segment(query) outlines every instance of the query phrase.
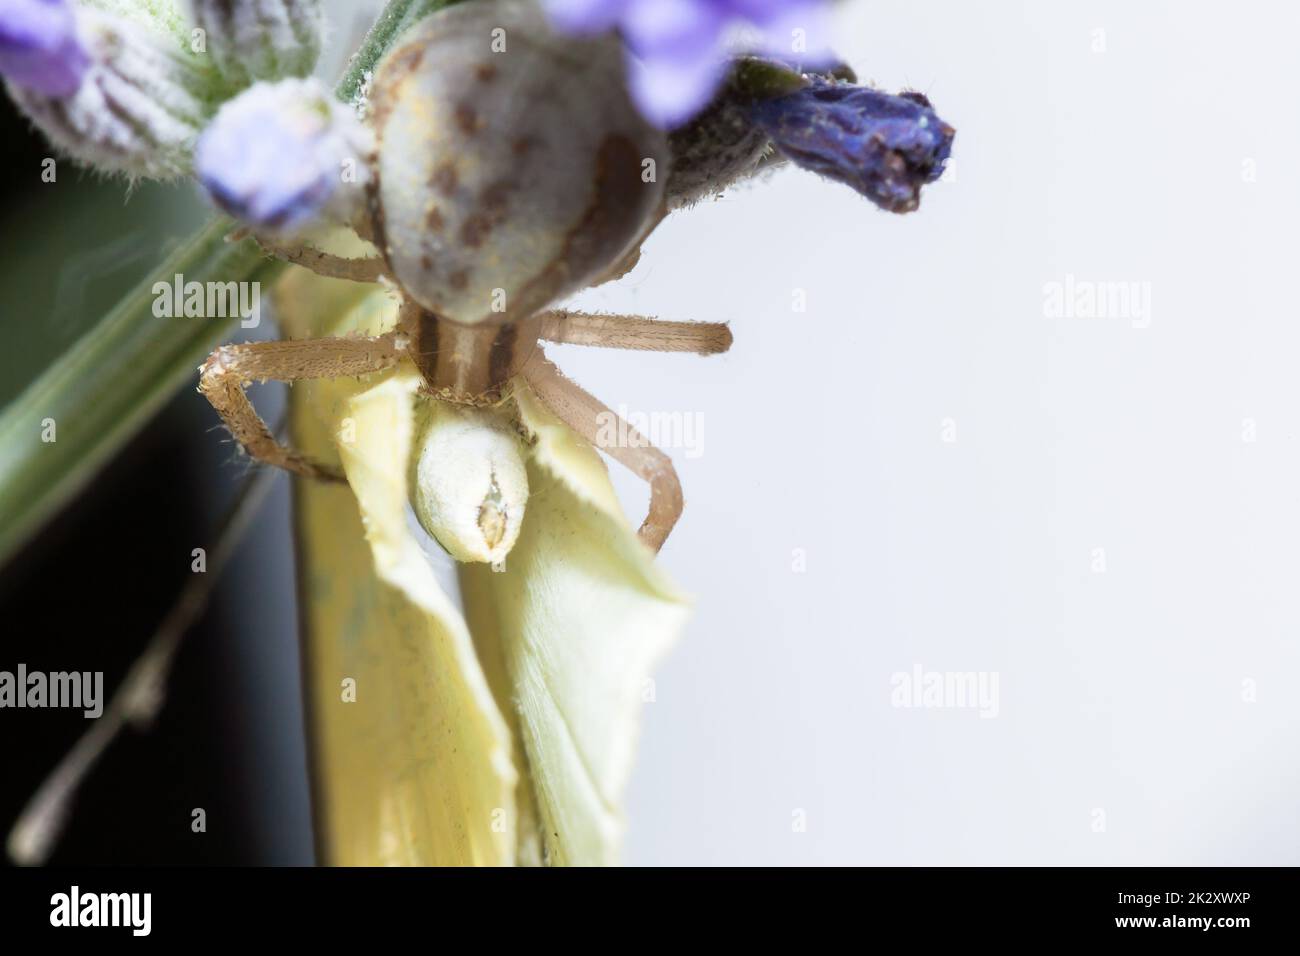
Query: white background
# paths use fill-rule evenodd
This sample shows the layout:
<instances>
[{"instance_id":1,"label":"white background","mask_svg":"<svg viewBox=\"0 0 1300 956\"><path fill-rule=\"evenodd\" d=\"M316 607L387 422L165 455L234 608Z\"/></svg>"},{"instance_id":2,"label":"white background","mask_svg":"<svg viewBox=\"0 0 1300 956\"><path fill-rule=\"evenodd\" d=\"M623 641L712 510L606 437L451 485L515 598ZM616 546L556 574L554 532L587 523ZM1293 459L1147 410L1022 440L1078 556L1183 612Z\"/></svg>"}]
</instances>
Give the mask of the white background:
<instances>
[{"instance_id":1,"label":"white background","mask_svg":"<svg viewBox=\"0 0 1300 956\"><path fill-rule=\"evenodd\" d=\"M921 89L956 129L956 180L929 186L918 214L890 217L844 188L793 170L667 220L630 277L580 298L583 307L731 323L737 344L720 359L552 347L551 357L612 407L693 415L703 427L700 457L673 448L688 506L661 559L696 600L696 614L658 677L627 802L629 864L1300 864L1300 649L1300 482L1297 273L1300 6L1271 2L851 0L840 7L839 50L864 78L890 90ZM891 707L891 675L922 669L997 673L999 713ZM1150 321L1047 317L1043 287L1070 275L1081 281L1150 283ZM283 531L271 522L249 547L283 551L281 593L293 593ZM293 640L285 638L287 678L247 691L250 700L291 698ZM644 513L645 489L612 468L634 521ZM367 16L335 3L336 39L353 34ZM286 758L259 743L259 760L278 767ZM273 584L240 578L241 594Z\"/></svg>"},{"instance_id":2,"label":"white background","mask_svg":"<svg viewBox=\"0 0 1300 956\"><path fill-rule=\"evenodd\" d=\"M662 557L674 577L697 597L697 614L658 679L628 800L627 863L1100 864L1298 864L1300 484L1296 246L1300 8L1276 2L860 2L841 8L840 53L881 88L920 88L956 129L956 181L929 187L918 214L890 217L843 188L794 171L670 219L653 237L637 270L616 287L586 294L583 305L671 318L732 321L737 345L722 359L553 349L552 357L607 403L645 412L689 411L703 422L703 455L675 450L688 508ZM997 672L1000 712L892 708L890 676L919 664L927 670ZM1047 318L1043 285L1071 275L1087 281L1151 283L1150 327L1120 318ZM645 492L618 478L637 519ZM794 289L806 290L807 312L793 312ZM806 552L806 573L792 571L795 548ZM942 441L944 419L953 420L956 442Z\"/></svg>"}]
</instances>

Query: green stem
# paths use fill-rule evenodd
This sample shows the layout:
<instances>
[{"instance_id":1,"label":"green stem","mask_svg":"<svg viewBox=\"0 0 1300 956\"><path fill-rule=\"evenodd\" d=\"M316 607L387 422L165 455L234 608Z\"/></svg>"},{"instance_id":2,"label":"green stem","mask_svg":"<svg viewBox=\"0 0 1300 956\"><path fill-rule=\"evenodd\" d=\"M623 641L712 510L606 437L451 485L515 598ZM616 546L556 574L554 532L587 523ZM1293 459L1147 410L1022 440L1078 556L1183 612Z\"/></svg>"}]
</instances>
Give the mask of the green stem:
<instances>
[{"instance_id":1,"label":"green stem","mask_svg":"<svg viewBox=\"0 0 1300 956\"><path fill-rule=\"evenodd\" d=\"M172 283L177 273L187 282L272 282L284 267L266 257L252 240L226 244L224 237L235 224L220 217L202 228L127 295L0 414L0 565L4 564L58 509L90 482L97 472L186 382L192 381L198 363L234 328L236 318L159 318L153 315L154 283ZM335 90L341 99L352 100L364 79L405 29L450 0L390 0ZM45 422L52 419L55 441L42 440L50 434Z\"/></svg>"},{"instance_id":2,"label":"green stem","mask_svg":"<svg viewBox=\"0 0 1300 956\"><path fill-rule=\"evenodd\" d=\"M358 52L352 59L336 90L338 96L346 102L356 97L368 71L372 70L384 54L405 30L428 15L459 0L390 0L367 34Z\"/></svg>"},{"instance_id":3,"label":"green stem","mask_svg":"<svg viewBox=\"0 0 1300 956\"><path fill-rule=\"evenodd\" d=\"M161 264L153 276L136 286L81 339L5 409L0 419L0 560L8 557L64 503L84 487L104 465L194 373L197 366L239 320L235 318L158 318L153 313L153 282L172 284L178 273L188 282L213 277L260 282L273 280L284 267L278 260L267 259L254 242L226 243L223 237L235 227L229 219L214 220Z\"/></svg>"}]
</instances>

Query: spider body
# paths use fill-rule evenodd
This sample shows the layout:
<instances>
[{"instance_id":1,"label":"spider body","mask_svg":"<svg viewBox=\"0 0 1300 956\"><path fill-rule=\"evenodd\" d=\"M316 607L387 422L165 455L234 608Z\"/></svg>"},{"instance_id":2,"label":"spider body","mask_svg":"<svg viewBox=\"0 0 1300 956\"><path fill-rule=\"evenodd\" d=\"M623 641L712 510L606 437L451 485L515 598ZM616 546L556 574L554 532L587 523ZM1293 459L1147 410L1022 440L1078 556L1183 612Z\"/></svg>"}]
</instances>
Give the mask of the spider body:
<instances>
[{"instance_id":1,"label":"spider body","mask_svg":"<svg viewBox=\"0 0 1300 956\"><path fill-rule=\"evenodd\" d=\"M509 323L530 318L547 305L590 284L618 263L644 236L664 204L664 186L657 170L669 166L667 137L643 121L624 92L622 51L614 37L579 42L550 33L534 2L490 3L490 16L477 3L453 7L420 23L380 66L371 87L368 119L376 144L369 183L369 227L392 276L408 296L441 319L468 325Z\"/></svg>"},{"instance_id":2,"label":"spider body","mask_svg":"<svg viewBox=\"0 0 1300 956\"><path fill-rule=\"evenodd\" d=\"M423 376L426 391L435 398L457 404L479 406L495 404L500 401L510 380L519 375L538 347L541 319L539 315L502 324L469 325L445 319L430 311L417 307L404 310L402 323L406 352Z\"/></svg>"},{"instance_id":3,"label":"spider body","mask_svg":"<svg viewBox=\"0 0 1300 956\"><path fill-rule=\"evenodd\" d=\"M263 241L281 257L326 275L362 281L388 280L402 298L397 325L386 335L231 345L216 350L201 369L200 387L249 455L314 479L341 479L337 470L280 445L254 410L244 391L250 382L359 376L409 361L420 371L428 396L458 405L479 406L507 403L511 388L523 385L575 432L635 472L650 485L650 507L639 535L657 551L682 511L682 493L670 458L626 425L616 431L627 439L616 446L601 445L602 422L615 413L561 374L542 352L541 340L614 348L711 354L726 351L732 340L726 325L660 321L624 315L589 315L547 308L567 295L627 271L645 237L666 212L665 188L671 164L667 138L640 118L626 91L617 39L577 40L551 33L534 3L523 0L481 0L444 9L422 20L379 66L371 86L367 117L376 146L368 161L367 200L355 228L380 250L376 260L345 260L308 248L288 249Z\"/></svg>"}]
</instances>

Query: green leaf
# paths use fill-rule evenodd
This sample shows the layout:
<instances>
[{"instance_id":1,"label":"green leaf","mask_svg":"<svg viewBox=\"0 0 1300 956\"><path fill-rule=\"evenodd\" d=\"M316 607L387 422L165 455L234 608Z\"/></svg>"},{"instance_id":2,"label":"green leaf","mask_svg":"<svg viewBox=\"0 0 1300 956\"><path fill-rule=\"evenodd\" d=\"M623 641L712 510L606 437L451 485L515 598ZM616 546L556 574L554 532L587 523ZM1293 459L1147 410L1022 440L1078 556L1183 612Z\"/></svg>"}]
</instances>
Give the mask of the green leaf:
<instances>
[{"instance_id":1,"label":"green leaf","mask_svg":"<svg viewBox=\"0 0 1300 956\"><path fill-rule=\"evenodd\" d=\"M178 272L189 281L217 277L254 281L271 280L284 266L266 257L252 240L227 245L223 238L235 225L224 218L210 224L168 258L155 273L134 287L109 313L7 407L0 419L0 562L12 555L61 505L80 490L108 460L193 374L200 361L226 336L237 318L159 318L153 315L153 282L171 282ZM52 422L54 442L47 440Z\"/></svg>"}]
</instances>

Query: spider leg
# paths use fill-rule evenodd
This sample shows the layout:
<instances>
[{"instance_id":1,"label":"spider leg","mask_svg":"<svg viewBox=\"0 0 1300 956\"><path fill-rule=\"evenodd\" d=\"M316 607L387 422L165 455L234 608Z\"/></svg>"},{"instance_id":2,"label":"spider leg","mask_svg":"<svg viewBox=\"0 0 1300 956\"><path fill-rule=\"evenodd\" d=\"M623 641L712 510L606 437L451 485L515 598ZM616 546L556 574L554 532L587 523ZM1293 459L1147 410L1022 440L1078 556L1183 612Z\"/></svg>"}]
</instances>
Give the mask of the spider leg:
<instances>
[{"instance_id":1,"label":"spider leg","mask_svg":"<svg viewBox=\"0 0 1300 956\"><path fill-rule=\"evenodd\" d=\"M286 262L304 267L322 276L361 282L377 282L386 269L383 259L378 257L358 258L347 258L328 253L305 243L281 244L262 236L254 236L255 240L266 252ZM234 236L242 235L237 232Z\"/></svg>"},{"instance_id":2,"label":"spider leg","mask_svg":"<svg viewBox=\"0 0 1300 956\"><path fill-rule=\"evenodd\" d=\"M556 310L544 314L540 338L547 341L610 348L665 352L693 352L703 355L725 353L732 345L732 335L726 323L712 323L664 321L630 315L594 314Z\"/></svg>"},{"instance_id":3,"label":"spider leg","mask_svg":"<svg viewBox=\"0 0 1300 956\"><path fill-rule=\"evenodd\" d=\"M637 533L653 551L658 553L683 511L683 498L680 483L670 458L620 419L606 406L564 375L538 348L523 368L522 375L539 399L562 421L587 440L624 465L650 485L649 512ZM607 448L598 441L602 418L621 422L617 434L627 436L628 441Z\"/></svg>"},{"instance_id":4,"label":"spider leg","mask_svg":"<svg viewBox=\"0 0 1300 956\"><path fill-rule=\"evenodd\" d=\"M335 469L307 458L279 443L251 404L245 390L250 382L272 380L285 382L358 376L394 366L404 353L398 345L399 332L392 332L373 338L328 338L226 345L215 350L200 369L199 391L208 399L240 445L252 458L302 475L327 480L342 480L342 475Z\"/></svg>"}]
</instances>

